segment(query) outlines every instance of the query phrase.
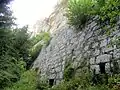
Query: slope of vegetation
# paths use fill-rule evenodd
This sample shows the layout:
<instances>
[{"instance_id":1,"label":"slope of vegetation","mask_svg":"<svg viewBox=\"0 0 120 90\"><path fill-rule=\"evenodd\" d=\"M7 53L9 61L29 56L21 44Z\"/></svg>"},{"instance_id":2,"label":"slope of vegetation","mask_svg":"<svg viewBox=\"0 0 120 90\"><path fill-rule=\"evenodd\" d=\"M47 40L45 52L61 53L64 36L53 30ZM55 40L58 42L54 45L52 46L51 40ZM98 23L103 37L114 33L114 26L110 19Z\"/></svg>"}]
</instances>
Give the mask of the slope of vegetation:
<instances>
[{"instance_id":1,"label":"slope of vegetation","mask_svg":"<svg viewBox=\"0 0 120 90\"><path fill-rule=\"evenodd\" d=\"M38 55L40 51L43 46L47 46L48 45L51 38L50 39L50 34L47 32L40 32L42 33L38 34L31 39L31 44L32 48L30 49L30 53L33 60L35 60Z\"/></svg>"},{"instance_id":2,"label":"slope of vegetation","mask_svg":"<svg viewBox=\"0 0 120 90\"><path fill-rule=\"evenodd\" d=\"M27 49L29 49L24 47L28 47L29 46L25 43L29 43L27 41L28 37L26 29L28 27L25 27L14 30L11 29L11 26L14 25L14 19L12 15L12 13L7 5L8 4L9 4L11 0L0 0L0 89L3 89L4 87L12 85L12 83L17 81L17 79L18 81L21 74L24 70L25 62L27 59L28 58L24 59L25 54L23 53L27 53Z\"/></svg>"},{"instance_id":3,"label":"slope of vegetation","mask_svg":"<svg viewBox=\"0 0 120 90\"><path fill-rule=\"evenodd\" d=\"M28 32L28 26L25 26L21 28L16 28L14 29L11 27L15 25L14 20L16 19L12 16L12 12L10 9L9 5L12 0L0 0L0 90L2 90L6 87L10 87L13 85L15 85L12 90L14 89L17 90L28 90L27 88L30 86L31 86L31 89L29 87L29 90L34 90L33 89L31 85L33 85L34 87L35 83L33 81L35 80L36 76L35 77L35 72L29 71L26 72L26 70L29 70L32 64L31 62L33 62L36 58L42 47L43 46L49 43L46 43L50 40L50 36L49 33L42 32L41 34L36 36L31 39L30 40L30 35ZM33 45L37 45L35 44L41 41L45 42L42 44L40 43L39 45L35 46ZM21 83L26 86L27 87L21 87ZM36 56L35 57L35 58L32 57ZM28 79L29 77L30 79L30 80ZM34 85L32 84L34 83ZM28 83L28 87L27 86ZM9 88L8 90L10 90ZM15 83L17 84L14 84Z\"/></svg>"},{"instance_id":4,"label":"slope of vegetation","mask_svg":"<svg viewBox=\"0 0 120 90\"><path fill-rule=\"evenodd\" d=\"M21 76L20 80L14 84L13 83L13 87L8 87L4 89L6 90L36 90L37 88L37 77L36 79L37 75L36 72L34 70L30 70L25 72L21 75Z\"/></svg>"}]
</instances>

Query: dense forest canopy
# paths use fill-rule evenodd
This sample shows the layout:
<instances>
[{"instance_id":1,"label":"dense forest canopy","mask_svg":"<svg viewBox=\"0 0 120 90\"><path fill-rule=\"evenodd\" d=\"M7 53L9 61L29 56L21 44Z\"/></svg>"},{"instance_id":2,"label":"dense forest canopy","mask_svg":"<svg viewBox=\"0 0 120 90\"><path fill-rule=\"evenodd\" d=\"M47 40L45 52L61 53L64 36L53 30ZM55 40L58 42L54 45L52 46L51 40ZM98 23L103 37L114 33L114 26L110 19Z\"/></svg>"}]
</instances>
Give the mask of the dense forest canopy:
<instances>
[{"instance_id":1,"label":"dense forest canopy","mask_svg":"<svg viewBox=\"0 0 120 90\"><path fill-rule=\"evenodd\" d=\"M36 58L37 57L31 58L33 57L32 54L35 55L36 53L34 50L35 48L36 50L35 46L33 49L33 46L39 42L41 39L42 41L42 37L37 37L37 41L36 42L36 37L32 37L34 38L30 39L30 34L28 32L28 26L25 26L21 28L14 28L13 30L12 26L15 25L14 21L15 19L9 6L9 5L12 0L0 0L0 90L8 86L10 86L14 83L19 80L22 73L30 68L33 62ZM42 45L40 45L36 47L42 47ZM37 51L37 52L38 55L39 51ZM33 50L34 52L32 52ZM31 50L32 48L32 51Z\"/></svg>"},{"instance_id":2,"label":"dense forest canopy","mask_svg":"<svg viewBox=\"0 0 120 90\"><path fill-rule=\"evenodd\" d=\"M17 29L15 29L15 30L10 27L14 24L15 24L14 21L14 17L12 16L12 12L9 7L8 4L12 1L10 0L0 0L0 88L5 88L3 87L11 85L14 81L15 83L18 79L19 80L20 75L22 72L24 68L25 67L23 67L25 63L24 64L25 59L23 60L24 57L22 57L26 54L22 54L27 52L27 49L28 47L26 43L27 43L28 36L27 32L26 27L21 28Z\"/></svg>"}]
</instances>

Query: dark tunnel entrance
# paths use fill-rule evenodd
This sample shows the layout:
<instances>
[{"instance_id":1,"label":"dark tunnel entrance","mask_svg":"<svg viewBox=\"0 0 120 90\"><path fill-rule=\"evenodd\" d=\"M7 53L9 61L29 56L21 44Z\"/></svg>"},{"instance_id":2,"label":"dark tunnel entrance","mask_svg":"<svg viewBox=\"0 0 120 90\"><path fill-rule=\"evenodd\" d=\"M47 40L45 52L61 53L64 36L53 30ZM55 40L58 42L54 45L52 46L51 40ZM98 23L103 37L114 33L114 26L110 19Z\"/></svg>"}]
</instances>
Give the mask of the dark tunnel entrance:
<instances>
[{"instance_id":1,"label":"dark tunnel entrance","mask_svg":"<svg viewBox=\"0 0 120 90\"><path fill-rule=\"evenodd\" d=\"M49 79L49 84L51 88L54 84L54 79Z\"/></svg>"},{"instance_id":2,"label":"dark tunnel entrance","mask_svg":"<svg viewBox=\"0 0 120 90\"><path fill-rule=\"evenodd\" d=\"M101 74L105 74L105 63L99 63L100 72Z\"/></svg>"}]
</instances>

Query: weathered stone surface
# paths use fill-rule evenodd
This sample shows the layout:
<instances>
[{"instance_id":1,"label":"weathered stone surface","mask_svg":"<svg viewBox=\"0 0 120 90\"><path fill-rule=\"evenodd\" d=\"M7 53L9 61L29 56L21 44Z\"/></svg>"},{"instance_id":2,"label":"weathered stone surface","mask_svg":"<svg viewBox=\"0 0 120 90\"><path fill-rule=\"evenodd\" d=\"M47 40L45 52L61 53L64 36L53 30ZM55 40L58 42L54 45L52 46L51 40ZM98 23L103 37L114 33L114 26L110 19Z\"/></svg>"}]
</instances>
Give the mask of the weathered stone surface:
<instances>
[{"instance_id":1,"label":"weathered stone surface","mask_svg":"<svg viewBox=\"0 0 120 90\"><path fill-rule=\"evenodd\" d=\"M63 77L63 72L61 72L59 74L61 80Z\"/></svg>"},{"instance_id":2,"label":"weathered stone surface","mask_svg":"<svg viewBox=\"0 0 120 90\"><path fill-rule=\"evenodd\" d=\"M105 68L106 72L109 72L110 70L109 64L112 57L112 54L114 59L120 58L120 50L116 48L112 48L107 46L107 45L109 42L106 35L102 35L101 32L103 30L101 30L99 25L97 25L96 20L97 18L93 20L90 20L83 29L82 31L75 31L73 27L69 26L67 23L67 18L62 14L66 11L60 9L57 13L55 11L49 18L49 23L50 27L49 32L51 33L52 39L47 47L42 48L42 49L39 55L35 61L33 65L33 68L39 68L41 73L41 75L47 75L49 79L55 79L57 84L63 78L63 74L65 67L66 61L72 61L72 66L76 68L76 66L85 65L83 66L87 67L90 63L90 68L93 72L94 68L96 70L96 74L100 73L100 69L98 64L101 62L106 62ZM114 35L119 35L120 31L120 29L118 26L117 30L117 34L115 31ZM46 27L45 31L49 27ZM86 64L84 65L84 63L88 63ZM42 28L41 29L42 31ZM112 64L111 65L112 67Z\"/></svg>"},{"instance_id":3,"label":"weathered stone surface","mask_svg":"<svg viewBox=\"0 0 120 90\"><path fill-rule=\"evenodd\" d=\"M95 64L95 57L91 58L90 59L90 64Z\"/></svg>"},{"instance_id":4,"label":"weathered stone surface","mask_svg":"<svg viewBox=\"0 0 120 90\"><path fill-rule=\"evenodd\" d=\"M97 47L98 46L98 42L97 42L93 44L92 47L93 48Z\"/></svg>"},{"instance_id":5,"label":"weathered stone surface","mask_svg":"<svg viewBox=\"0 0 120 90\"><path fill-rule=\"evenodd\" d=\"M56 74L50 74L48 78L50 79L54 79L56 76Z\"/></svg>"},{"instance_id":6,"label":"weathered stone surface","mask_svg":"<svg viewBox=\"0 0 120 90\"><path fill-rule=\"evenodd\" d=\"M112 47L106 47L102 49L102 52L105 53L109 52L115 49Z\"/></svg>"},{"instance_id":7,"label":"weathered stone surface","mask_svg":"<svg viewBox=\"0 0 120 90\"><path fill-rule=\"evenodd\" d=\"M106 73L110 73L110 63L106 63L105 65L105 69Z\"/></svg>"},{"instance_id":8,"label":"weathered stone surface","mask_svg":"<svg viewBox=\"0 0 120 90\"><path fill-rule=\"evenodd\" d=\"M57 86L60 82L60 80L56 80L56 84Z\"/></svg>"},{"instance_id":9,"label":"weathered stone surface","mask_svg":"<svg viewBox=\"0 0 120 90\"><path fill-rule=\"evenodd\" d=\"M89 46L85 46L84 50L87 51L89 48Z\"/></svg>"},{"instance_id":10,"label":"weathered stone surface","mask_svg":"<svg viewBox=\"0 0 120 90\"><path fill-rule=\"evenodd\" d=\"M96 56L100 54L100 50L96 49L95 50L94 55Z\"/></svg>"},{"instance_id":11,"label":"weathered stone surface","mask_svg":"<svg viewBox=\"0 0 120 90\"><path fill-rule=\"evenodd\" d=\"M120 58L120 53L116 53L115 55L114 53L114 58Z\"/></svg>"},{"instance_id":12,"label":"weathered stone surface","mask_svg":"<svg viewBox=\"0 0 120 90\"><path fill-rule=\"evenodd\" d=\"M99 65L92 65L90 66L92 73L95 69L95 74L99 74L100 72L100 70Z\"/></svg>"},{"instance_id":13,"label":"weathered stone surface","mask_svg":"<svg viewBox=\"0 0 120 90\"><path fill-rule=\"evenodd\" d=\"M113 53L113 57L116 58L120 58L120 49L115 49Z\"/></svg>"},{"instance_id":14,"label":"weathered stone surface","mask_svg":"<svg viewBox=\"0 0 120 90\"><path fill-rule=\"evenodd\" d=\"M55 71L55 69L50 69L50 73L54 73Z\"/></svg>"},{"instance_id":15,"label":"weathered stone surface","mask_svg":"<svg viewBox=\"0 0 120 90\"><path fill-rule=\"evenodd\" d=\"M96 60L96 63L99 64L101 62L109 62L111 57L111 55L104 54L99 56L98 56Z\"/></svg>"},{"instance_id":16,"label":"weathered stone surface","mask_svg":"<svg viewBox=\"0 0 120 90\"><path fill-rule=\"evenodd\" d=\"M56 73L57 72L60 72L62 68L60 67L62 66L59 66L55 68Z\"/></svg>"},{"instance_id":17,"label":"weathered stone surface","mask_svg":"<svg viewBox=\"0 0 120 90\"><path fill-rule=\"evenodd\" d=\"M101 41L100 47L106 46L107 44L107 40L105 39Z\"/></svg>"},{"instance_id":18,"label":"weathered stone surface","mask_svg":"<svg viewBox=\"0 0 120 90\"><path fill-rule=\"evenodd\" d=\"M86 39L90 39L88 38L92 37L93 33L93 31L92 31L88 32L88 34L86 35Z\"/></svg>"}]
</instances>

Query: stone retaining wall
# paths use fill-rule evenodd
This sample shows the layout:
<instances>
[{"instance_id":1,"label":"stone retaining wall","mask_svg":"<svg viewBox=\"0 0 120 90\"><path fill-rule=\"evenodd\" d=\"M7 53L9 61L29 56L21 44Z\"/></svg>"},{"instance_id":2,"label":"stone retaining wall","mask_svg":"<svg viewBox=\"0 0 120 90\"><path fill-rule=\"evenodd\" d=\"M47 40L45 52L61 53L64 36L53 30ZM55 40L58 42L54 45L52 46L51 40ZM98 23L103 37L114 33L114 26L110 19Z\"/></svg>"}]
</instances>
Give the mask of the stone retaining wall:
<instances>
[{"instance_id":1,"label":"stone retaining wall","mask_svg":"<svg viewBox=\"0 0 120 90\"><path fill-rule=\"evenodd\" d=\"M110 38L103 34L104 32L104 30L100 30L99 24L98 26L97 23L97 18L94 18L90 20L82 30L82 31L77 32L71 27L67 24L67 19L64 15L63 10L61 9L51 17L50 16L50 20L52 18L50 31L52 34L52 40L51 40L49 45L48 46L43 48L38 57L34 63L33 68L39 68L41 72L41 75L45 75L50 79L54 79L56 84L60 82L59 81L63 79L63 73L66 59L67 60L70 56L73 63L73 67L76 67L83 63L86 58L87 62L87 65L90 65L90 70L96 70L96 73L100 73L100 69L99 65L101 62L105 62L105 67L106 73L110 73L112 71L110 71L113 66L112 60L117 60L117 61L120 66L120 60L119 62L120 54L120 49L117 49L116 46L111 47L108 47L109 41L110 43ZM120 36L120 22L118 22L115 28L116 28L116 31L112 34L111 38L113 38L116 36Z\"/></svg>"}]
</instances>

